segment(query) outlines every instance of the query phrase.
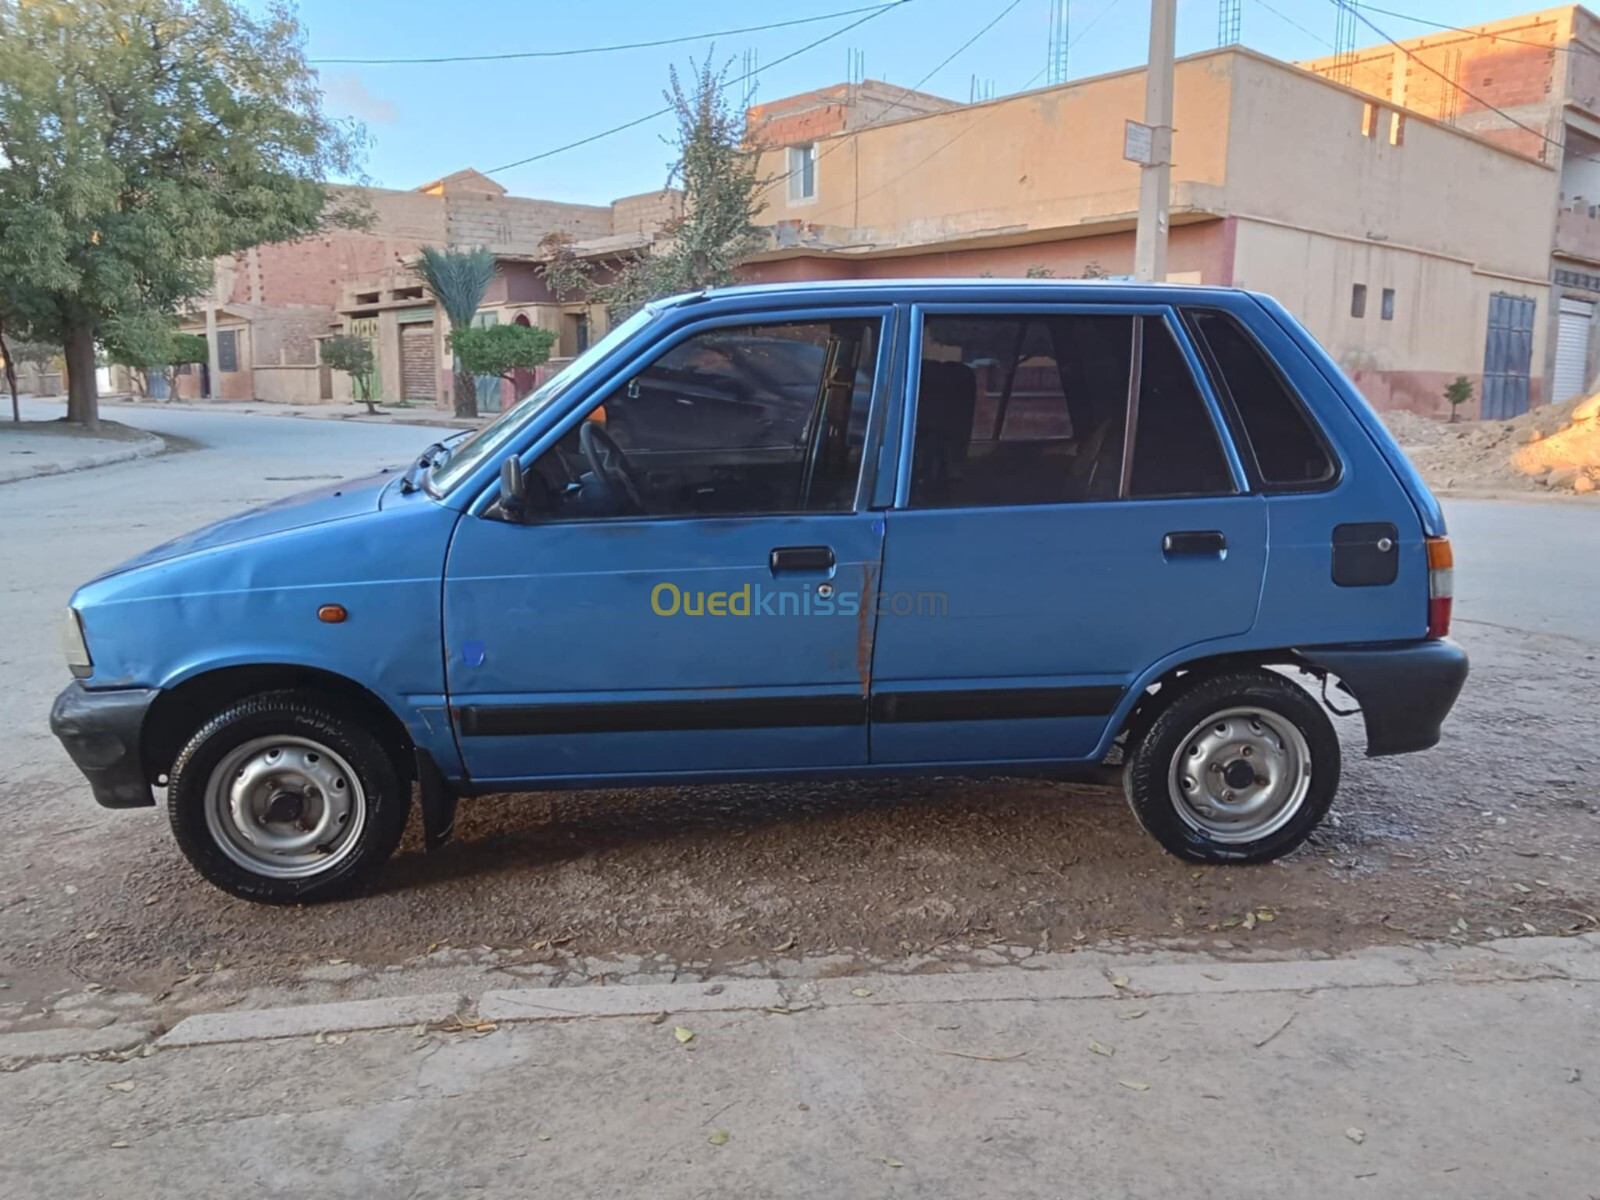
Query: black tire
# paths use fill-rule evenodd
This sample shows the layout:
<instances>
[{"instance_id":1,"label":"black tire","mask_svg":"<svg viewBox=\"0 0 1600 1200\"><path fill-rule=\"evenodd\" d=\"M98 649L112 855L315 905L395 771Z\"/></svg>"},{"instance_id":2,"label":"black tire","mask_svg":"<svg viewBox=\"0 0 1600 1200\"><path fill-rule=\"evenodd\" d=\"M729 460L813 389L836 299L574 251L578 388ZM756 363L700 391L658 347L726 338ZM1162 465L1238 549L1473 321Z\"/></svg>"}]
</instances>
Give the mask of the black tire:
<instances>
[{"instance_id":1,"label":"black tire","mask_svg":"<svg viewBox=\"0 0 1600 1200\"><path fill-rule=\"evenodd\" d=\"M1273 860L1297 848L1326 817L1339 784L1341 756L1337 734L1318 700L1286 677L1261 668L1242 668L1183 682L1163 704L1157 692L1158 710L1150 717L1137 743L1128 746L1124 770L1124 789L1137 820L1167 851L1188 861L1210 863L1249 863ZM1201 826L1202 818L1183 815L1193 810L1179 797L1171 779L1175 761L1208 718L1236 709L1263 710L1292 725L1304 742L1306 753L1304 772L1310 778L1296 803L1285 802L1281 810L1289 814L1270 830L1264 822L1262 836L1248 837L1248 830L1222 837ZM1234 718L1259 730L1262 726L1246 717Z\"/></svg>"},{"instance_id":2,"label":"black tire","mask_svg":"<svg viewBox=\"0 0 1600 1200\"><path fill-rule=\"evenodd\" d=\"M208 722L186 743L170 771L167 813L179 847L192 864L209 882L239 898L265 904L311 903L347 895L363 885L393 853L406 827L412 790L372 731L359 719L337 714L335 703L314 693L283 691L259 694L234 703ZM349 803L351 821L357 808L362 813L355 835L343 837L336 858L326 870L310 864L305 875L287 878L253 869L229 852L207 819L208 789L213 774L234 753L259 740L282 736L322 747L347 764L361 795Z\"/></svg>"}]
</instances>

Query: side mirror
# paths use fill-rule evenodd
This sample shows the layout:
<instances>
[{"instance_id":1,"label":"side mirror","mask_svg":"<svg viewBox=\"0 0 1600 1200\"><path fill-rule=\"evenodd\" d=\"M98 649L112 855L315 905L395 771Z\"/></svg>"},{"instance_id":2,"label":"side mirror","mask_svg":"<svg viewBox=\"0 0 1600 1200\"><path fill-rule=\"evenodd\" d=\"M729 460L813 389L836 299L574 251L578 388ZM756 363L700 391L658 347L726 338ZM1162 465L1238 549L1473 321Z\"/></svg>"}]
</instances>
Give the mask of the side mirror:
<instances>
[{"instance_id":1,"label":"side mirror","mask_svg":"<svg viewBox=\"0 0 1600 1200\"><path fill-rule=\"evenodd\" d=\"M509 456L503 461L500 473L500 494L498 507L506 516L514 520L521 520L526 510L526 483L519 457L513 454Z\"/></svg>"}]
</instances>

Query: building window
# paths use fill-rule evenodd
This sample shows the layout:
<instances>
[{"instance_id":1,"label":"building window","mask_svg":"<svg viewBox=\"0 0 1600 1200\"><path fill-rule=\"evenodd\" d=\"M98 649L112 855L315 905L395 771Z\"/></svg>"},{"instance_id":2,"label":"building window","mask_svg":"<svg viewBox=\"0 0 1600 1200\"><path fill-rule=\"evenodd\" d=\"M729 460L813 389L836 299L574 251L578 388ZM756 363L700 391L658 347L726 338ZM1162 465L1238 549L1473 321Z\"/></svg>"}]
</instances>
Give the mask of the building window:
<instances>
[{"instance_id":1,"label":"building window","mask_svg":"<svg viewBox=\"0 0 1600 1200\"><path fill-rule=\"evenodd\" d=\"M1373 102L1365 102L1363 109L1362 124L1361 128L1363 136L1369 138L1374 137L1380 108Z\"/></svg>"},{"instance_id":2,"label":"building window","mask_svg":"<svg viewBox=\"0 0 1600 1200\"><path fill-rule=\"evenodd\" d=\"M1394 320L1395 304L1395 290L1391 288L1383 288L1381 296L1381 320L1390 321Z\"/></svg>"},{"instance_id":3,"label":"building window","mask_svg":"<svg viewBox=\"0 0 1600 1200\"><path fill-rule=\"evenodd\" d=\"M815 200L816 196L816 179L818 155L815 143L801 146L792 146L788 150L789 201L794 202Z\"/></svg>"},{"instance_id":4,"label":"building window","mask_svg":"<svg viewBox=\"0 0 1600 1200\"><path fill-rule=\"evenodd\" d=\"M238 366L237 332L233 330L224 330L217 333L217 354L219 370L225 373L237 372Z\"/></svg>"},{"instance_id":5,"label":"building window","mask_svg":"<svg viewBox=\"0 0 1600 1200\"><path fill-rule=\"evenodd\" d=\"M1351 317L1359 319L1365 317L1367 296L1367 288L1365 284L1355 284L1353 288L1350 312Z\"/></svg>"},{"instance_id":6,"label":"building window","mask_svg":"<svg viewBox=\"0 0 1600 1200\"><path fill-rule=\"evenodd\" d=\"M1401 112L1392 112L1390 118L1389 141L1392 146L1402 146L1404 143L1406 118Z\"/></svg>"}]
</instances>

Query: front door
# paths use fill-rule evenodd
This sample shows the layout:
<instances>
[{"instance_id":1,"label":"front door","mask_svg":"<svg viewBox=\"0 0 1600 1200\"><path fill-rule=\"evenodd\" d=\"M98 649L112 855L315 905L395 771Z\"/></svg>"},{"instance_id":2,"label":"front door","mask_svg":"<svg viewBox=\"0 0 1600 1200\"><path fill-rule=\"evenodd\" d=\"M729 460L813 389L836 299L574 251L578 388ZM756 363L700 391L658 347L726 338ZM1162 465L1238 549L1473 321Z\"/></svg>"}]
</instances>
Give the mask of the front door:
<instances>
[{"instance_id":1,"label":"front door","mask_svg":"<svg viewBox=\"0 0 1600 1200\"><path fill-rule=\"evenodd\" d=\"M930 311L922 315L911 455L888 527L873 676L871 756L873 763L1047 761L1081 758L1093 752L1115 707L1142 670L1186 647L1250 630L1267 559L1267 515L1263 498L1244 494L1241 469L1218 435L1213 408L1198 386L1176 325L1161 311L1109 313L1059 309Z\"/></svg>"},{"instance_id":2,"label":"front door","mask_svg":"<svg viewBox=\"0 0 1600 1200\"><path fill-rule=\"evenodd\" d=\"M859 499L870 404L881 383L886 310L858 310L739 324L703 323L675 335L652 362L606 395L580 401L583 419L526 470L528 515L520 523L469 514L457 530L447 563L444 608L448 682L465 764L475 782L670 778L676 774L860 766L867 758L867 688L872 631L864 598L880 568L884 525Z\"/></svg>"}]
</instances>

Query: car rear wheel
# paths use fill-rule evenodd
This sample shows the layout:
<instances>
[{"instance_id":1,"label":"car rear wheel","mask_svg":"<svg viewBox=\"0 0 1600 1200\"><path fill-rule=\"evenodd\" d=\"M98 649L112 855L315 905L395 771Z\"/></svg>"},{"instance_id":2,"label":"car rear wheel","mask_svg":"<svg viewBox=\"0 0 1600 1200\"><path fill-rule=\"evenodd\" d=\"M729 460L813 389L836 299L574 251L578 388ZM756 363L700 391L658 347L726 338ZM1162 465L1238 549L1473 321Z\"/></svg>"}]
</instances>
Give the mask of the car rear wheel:
<instances>
[{"instance_id":1,"label":"car rear wheel","mask_svg":"<svg viewBox=\"0 0 1600 1200\"><path fill-rule=\"evenodd\" d=\"M1317 700L1286 677L1251 667L1180 684L1127 755L1123 784L1132 809L1144 828L1174 855L1197 862L1258 862L1281 857L1302 843L1325 817L1337 789L1340 771L1340 750L1336 732Z\"/></svg>"},{"instance_id":2,"label":"car rear wheel","mask_svg":"<svg viewBox=\"0 0 1600 1200\"><path fill-rule=\"evenodd\" d=\"M371 876L392 853L403 833L410 804L410 789L373 733L358 721L338 715L324 699L307 693L277 692L252 697L233 704L199 730L180 753L169 776L168 815L180 848L200 873L223 890L247 900L276 904L303 903L346 895Z\"/></svg>"}]
</instances>

